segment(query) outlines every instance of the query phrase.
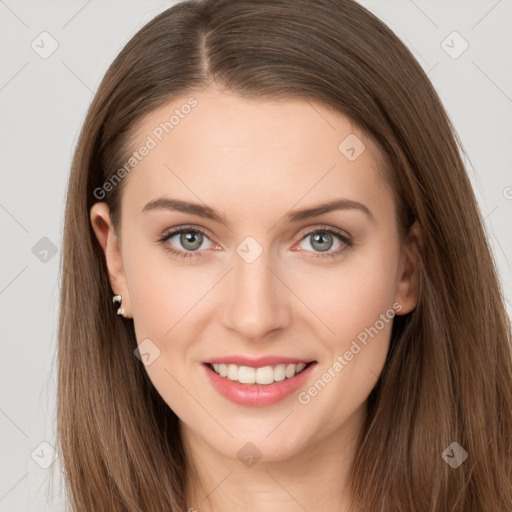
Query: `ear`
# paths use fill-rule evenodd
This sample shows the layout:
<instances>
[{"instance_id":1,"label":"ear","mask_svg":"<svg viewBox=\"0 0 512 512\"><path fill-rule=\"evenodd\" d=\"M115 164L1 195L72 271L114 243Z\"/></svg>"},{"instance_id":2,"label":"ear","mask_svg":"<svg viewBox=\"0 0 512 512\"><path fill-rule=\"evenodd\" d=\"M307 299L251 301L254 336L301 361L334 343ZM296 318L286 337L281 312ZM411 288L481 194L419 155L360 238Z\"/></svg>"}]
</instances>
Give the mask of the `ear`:
<instances>
[{"instance_id":1,"label":"ear","mask_svg":"<svg viewBox=\"0 0 512 512\"><path fill-rule=\"evenodd\" d=\"M110 283L114 294L119 294L122 298L122 307L125 311L124 318L131 318L131 304L124 270L122 262L121 250L115 230L111 221L108 204L104 202L98 202L91 207L90 214L91 223L97 238L104 253L109 276Z\"/></svg>"},{"instance_id":2,"label":"ear","mask_svg":"<svg viewBox=\"0 0 512 512\"><path fill-rule=\"evenodd\" d=\"M419 296L419 269L420 253L422 246L421 232L417 219L411 227L407 235L406 240L401 252L399 268L399 278L395 295L395 301L402 306L396 310L398 315L404 315L415 309Z\"/></svg>"}]
</instances>

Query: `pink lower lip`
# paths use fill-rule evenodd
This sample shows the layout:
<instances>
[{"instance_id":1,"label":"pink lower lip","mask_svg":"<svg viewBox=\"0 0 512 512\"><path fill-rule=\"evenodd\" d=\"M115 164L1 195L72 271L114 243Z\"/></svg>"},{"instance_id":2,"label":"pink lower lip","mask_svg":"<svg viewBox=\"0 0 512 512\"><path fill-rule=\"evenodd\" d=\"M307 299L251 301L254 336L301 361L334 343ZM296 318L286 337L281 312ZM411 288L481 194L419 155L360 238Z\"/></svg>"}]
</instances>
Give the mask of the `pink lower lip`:
<instances>
[{"instance_id":1,"label":"pink lower lip","mask_svg":"<svg viewBox=\"0 0 512 512\"><path fill-rule=\"evenodd\" d=\"M294 377L282 381L267 385L253 384L242 384L224 377L221 377L206 364L202 365L205 369L208 378L213 386L222 396L239 405L255 407L262 407L274 404L286 398L296 391L304 384L316 362L310 365Z\"/></svg>"}]
</instances>

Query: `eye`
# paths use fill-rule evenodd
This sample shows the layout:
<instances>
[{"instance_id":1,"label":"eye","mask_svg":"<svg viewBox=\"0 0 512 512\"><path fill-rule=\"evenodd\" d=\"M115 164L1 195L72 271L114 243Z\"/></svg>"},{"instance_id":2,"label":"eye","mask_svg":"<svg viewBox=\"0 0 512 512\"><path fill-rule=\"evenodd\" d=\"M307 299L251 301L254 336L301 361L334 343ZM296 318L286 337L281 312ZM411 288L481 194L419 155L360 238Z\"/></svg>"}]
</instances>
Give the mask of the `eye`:
<instances>
[{"instance_id":1,"label":"eye","mask_svg":"<svg viewBox=\"0 0 512 512\"><path fill-rule=\"evenodd\" d=\"M319 227L312 231L310 231L301 239L300 243L305 243L313 248L313 252L317 252L311 257L327 257L334 258L339 255L352 245L352 242L350 238L342 232L332 227ZM336 245L337 247L335 250L331 252L332 247ZM309 251L308 247L304 248Z\"/></svg>"},{"instance_id":2,"label":"eye","mask_svg":"<svg viewBox=\"0 0 512 512\"><path fill-rule=\"evenodd\" d=\"M203 230L194 227L182 226L167 233L157 241L162 244L166 250L182 259L202 257L206 255L204 251L208 248L204 246L206 241L211 241L208 236ZM303 247L307 252L314 252L317 253L309 257L319 258L329 257L334 259L352 245L351 239L341 231L331 227L325 226L321 226L306 233L299 242L299 246L309 240L308 244L313 250ZM333 251L331 250L337 239L337 248Z\"/></svg>"},{"instance_id":3,"label":"eye","mask_svg":"<svg viewBox=\"0 0 512 512\"><path fill-rule=\"evenodd\" d=\"M165 234L158 242L162 243L165 249L179 257L183 258L192 257L200 257L204 255L203 249L207 249L203 245L205 241L209 239L206 233L200 229L189 227L180 227ZM181 246L184 250L180 249Z\"/></svg>"}]
</instances>

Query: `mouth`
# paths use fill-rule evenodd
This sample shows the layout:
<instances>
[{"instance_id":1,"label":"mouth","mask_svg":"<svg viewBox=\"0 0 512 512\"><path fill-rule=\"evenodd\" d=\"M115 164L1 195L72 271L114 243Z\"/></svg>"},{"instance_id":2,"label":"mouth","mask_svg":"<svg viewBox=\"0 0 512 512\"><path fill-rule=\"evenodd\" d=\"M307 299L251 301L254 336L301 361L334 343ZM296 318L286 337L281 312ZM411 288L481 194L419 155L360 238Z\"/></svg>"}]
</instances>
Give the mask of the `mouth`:
<instances>
[{"instance_id":1,"label":"mouth","mask_svg":"<svg viewBox=\"0 0 512 512\"><path fill-rule=\"evenodd\" d=\"M275 365L269 365L257 367L233 364L219 363L205 363L209 368L219 376L228 380L242 384L256 384L266 386L293 378L301 373L317 361L309 361L311 362L289 363L282 363Z\"/></svg>"},{"instance_id":2,"label":"mouth","mask_svg":"<svg viewBox=\"0 0 512 512\"><path fill-rule=\"evenodd\" d=\"M232 363L220 362L218 359L217 362L205 362L201 364L204 369L208 382L221 396L238 405L249 407L259 407L270 406L286 399L307 384L308 380L312 380L318 361L307 361L291 360L274 365L254 366L239 365Z\"/></svg>"}]
</instances>

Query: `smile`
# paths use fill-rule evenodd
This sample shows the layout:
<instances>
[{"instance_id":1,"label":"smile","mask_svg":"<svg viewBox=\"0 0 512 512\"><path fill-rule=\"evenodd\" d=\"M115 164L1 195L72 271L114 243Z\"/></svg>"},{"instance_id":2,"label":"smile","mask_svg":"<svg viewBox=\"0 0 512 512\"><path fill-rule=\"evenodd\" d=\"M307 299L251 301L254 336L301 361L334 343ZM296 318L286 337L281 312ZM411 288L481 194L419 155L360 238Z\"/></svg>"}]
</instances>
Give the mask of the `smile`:
<instances>
[{"instance_id":1,"label":"smile","mask_svg":"<svg viewBox=\"0 0 512 512\"><path fill-rule=\"evenodd\" d=\"M308 362L290 363L255 367L239 365L232 363L204 363L200 365L205 370L207 379L214 389L223 397L236 404L251 407L262 407L271 405L283 400L303 386L314 370L317 361Z\"/></svg>"},{"instance_id":2,"label":"smile","mask_svg":"<svg viewBox=\"0 0 512 512\"><path fill-rule=\"evenodd\" d=\"M292 378L306 368L307 363L293 364L281 364L274 366L266 366L258 368L247 366L239 366L235 364L214 364L210 365L217 374L232 381L237 381L243 384L253 384L268 385L288 379Z\"/></svg>"}]
</instances>

